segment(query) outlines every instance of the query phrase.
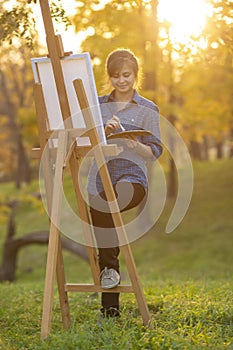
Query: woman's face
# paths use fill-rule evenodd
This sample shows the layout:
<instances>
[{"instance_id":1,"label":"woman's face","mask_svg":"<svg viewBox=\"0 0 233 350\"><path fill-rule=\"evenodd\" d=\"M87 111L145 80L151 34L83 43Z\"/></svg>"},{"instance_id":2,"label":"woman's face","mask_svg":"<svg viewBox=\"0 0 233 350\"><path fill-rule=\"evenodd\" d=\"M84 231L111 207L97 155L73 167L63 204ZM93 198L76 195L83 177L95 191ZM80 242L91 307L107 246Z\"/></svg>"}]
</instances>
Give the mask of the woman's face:
<instances>
[{"instance_id":1,"label":"woman's face","mask_svg":"<svg viewBox=\"0 0 233 350\"><path fill-rule=\"evenodd\" d=\"M111 83L114 89L118 92L122 94L123 93L128 93L132 91L134 87L135 80L136 78L132 68L130 64L124 63L124 64L121 69L117 72L114 73L110 78Z\"/></svg>"}]
</instances>

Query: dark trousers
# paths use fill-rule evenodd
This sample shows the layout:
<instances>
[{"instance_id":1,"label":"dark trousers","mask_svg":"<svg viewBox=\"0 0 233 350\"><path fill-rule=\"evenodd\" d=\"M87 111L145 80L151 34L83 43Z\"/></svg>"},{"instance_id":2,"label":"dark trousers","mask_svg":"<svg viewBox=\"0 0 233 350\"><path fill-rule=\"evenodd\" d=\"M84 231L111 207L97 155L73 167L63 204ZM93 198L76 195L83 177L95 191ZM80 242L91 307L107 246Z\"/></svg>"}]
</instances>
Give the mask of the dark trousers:
<instances>
[{"instance_id":1,"label":"dark trousers","mask_svg":"<svg viewBox=\"0 0 233 350\"><path fill-rule=\"evenodd\" d=\"M106 198L105 192L101 192L98 196L90 198L90 211L97 244L98 245L99 261L100 270L102 271L105 267L114 269L119 273L119 260L118 258L120 251L118 244L117 232L115 231L112 216L110 212ZM137 183L119 182L114 188L120 211L122 212L133 208L140 204L143 200L145 198L146 192L143 186ZM104 312L110 308L119 309L119 293L102 293L102 311Z\"/></svg>"}]
</instances>

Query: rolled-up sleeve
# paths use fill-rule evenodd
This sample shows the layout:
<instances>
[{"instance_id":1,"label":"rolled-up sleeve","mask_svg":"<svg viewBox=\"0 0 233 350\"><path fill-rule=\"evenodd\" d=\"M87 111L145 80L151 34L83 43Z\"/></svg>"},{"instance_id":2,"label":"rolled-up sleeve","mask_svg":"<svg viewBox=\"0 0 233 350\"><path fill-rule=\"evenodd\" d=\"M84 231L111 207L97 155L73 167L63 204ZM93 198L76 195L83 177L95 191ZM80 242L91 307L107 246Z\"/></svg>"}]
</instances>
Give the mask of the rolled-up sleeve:
<instances>
[{"instance_id":1,"label":"rolled-up sleeve","mask_svg":"<svg viewBox=\"0 0 233 350\"><path fill-rule=\"evenodd\" d=\"M146 145L150 146L152 150L152 152L154 156L153 160L155 160L159 158L162 153L163 149L161 140L160 125L160 121L159 110L157 106L152 104L152 108L146 108L143 112L147 115L144 119L143 128L149 131L153 134L146 136L142 137L142 142Z\"/></svg>"}]
</instances>

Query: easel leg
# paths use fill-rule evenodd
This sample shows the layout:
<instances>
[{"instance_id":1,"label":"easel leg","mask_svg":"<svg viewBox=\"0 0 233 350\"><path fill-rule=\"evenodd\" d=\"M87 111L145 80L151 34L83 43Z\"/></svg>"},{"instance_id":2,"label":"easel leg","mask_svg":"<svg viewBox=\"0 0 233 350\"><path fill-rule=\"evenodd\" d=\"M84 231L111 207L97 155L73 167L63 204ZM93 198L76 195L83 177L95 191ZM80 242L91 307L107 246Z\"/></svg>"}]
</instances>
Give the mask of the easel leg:
<instances>
[{"instance_id":1,"label":"easel leg","mask_svg":"<svg viewBox=\"0 0 233 350\"><path fill-rule=\"evenodd\" d=\"M103 153L101 147L95 147L100 145L99 137L95 128L94 127L93 117L91 112L89 106L82 81L77 79L74 83L75 90L81 107L86 124L89 129L89 135L91 143L94 147L94 154L108 202L111 203L110 208L115 227L118 235L119 240L123 241L122 249L125 259L131 281L136 297L138 304L143 320L144 325L148 324L150 320L149 312L143 291L140 283L135 264L127 238L127 237L120 211L117 203L115 194L110 177Z\"/></svg>"},{"instance_id":2,"label":"easel leg","mask_svg":"<svg viewBox=\"0 0 233 350\"><path fill-rule=\"evenodd\" d=\"M62 318L62 320L64 329L68 329L70 326L70 316L68 299L68 295L66 291L65 290L65 286L66 282L65 275L63 259L62 253L61 240L59 239L58 249L57 270L57 279L59 295Z\"/></svg>"},{"instance_id":3,"label":"easel leg","mask_svg":"<svg viewBox=\"0 0 233 350\"><path fill-rule=\"evenodd\" d=\"M47 338L50 330L50 326L52 313L52 307L54 291L54 286L56 270L57 258L59 239L60 239L58 230L52 223L51 225L50 232L50 236L48 249L48 253L46 269L46 274L44 294L43 309L42 319L41 332L41 338L43 339Z\"/></svg>"},{"instance_id":4,"label":"easel leg","mask_svg":"<svg viewBox=\"0 0 233 350\"><path fill-rule=\"evenodd\" d=\"M94 246L93 234L90 228L90 218L88 212L86 203L83 198L82 194L80 190L80 185L78 182L79 168L79 164L75 158L74 152L70 159L70 168L72 176L73 183L77 201L80 217L82 221L82 226L85 237L88 256L89 256L90 267L95 284L100 284L99 278L100 272L98 263L98 259L96 249Z\"/></svg>"},{"instance_id":5,"label":"easel leg","mask_svg":"<svg viewBox=\"0 0 233 350\"><path fill-rule=\"evenodd\" d=\"M128 266L128 271L135 294L140 312L142 317L143 323L145 326L149 324L150 320L150 316L148 308L144 294L141 285L138 275L134 259L131 250L130 246L127 244L128 245L123 245L121 248L122 253L123 253L126 264L127 268Z\"/></svg>"},{"instance_id":6,"label":"easel leg","mask_svg":"<svg viewBox=\"0 0 233 350\"><path fill-rule=\"evenodd\" d=\"M52 313L52 307L54 291L54 286L56 270L56 266L61 266L61 262L60 235L58 227L60 222L62 193L63 176L63 172L64 160L66 155L67 143L67 134L65 131L59 133L57 155L55 173L54 184L53 197L51 211L51 220L49 241L47 262L46 269L46 274L44 295L43 310L42 319L41 334L41 338L43 339L47 338L50 330L50 326ZM59 258L59 264L57 263Z\"/></svg>"}]
</instances>

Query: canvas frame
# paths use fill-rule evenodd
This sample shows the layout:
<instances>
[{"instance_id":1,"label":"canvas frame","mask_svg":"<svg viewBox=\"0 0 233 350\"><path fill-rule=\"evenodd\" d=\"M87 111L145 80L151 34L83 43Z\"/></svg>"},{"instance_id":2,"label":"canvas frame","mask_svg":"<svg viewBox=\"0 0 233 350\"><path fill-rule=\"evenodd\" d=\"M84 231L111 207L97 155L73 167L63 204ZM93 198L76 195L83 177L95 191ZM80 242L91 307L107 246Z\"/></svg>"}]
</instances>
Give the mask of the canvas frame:
<instances>
[{"instance_id":1,"label":"canvas frame","mask_svg":"<svg viewBox=\"0 0 233 350\"><path fill-rule=\"evenodd\" d=\"M81 79L83 83L87 97L88 102L94 119L94 123L99 135L101 143L106 144L106 140L98 98L92 66L91 59L89 53L83 53L79 54L72 54L61 58L61 63L71 114L72 124L74 128L84 128L86 127L79 103L78 102L76 93L72 82L77 79ZM31 58L32 67L35 83L41 83L48 117L47 124L47 130L53 130L64 129L64 124L54 77L51 61L49 57ZM83 146L90 145L89 137L81 137L77 142L78 145Z\"/></svg>"}]
</instances>

